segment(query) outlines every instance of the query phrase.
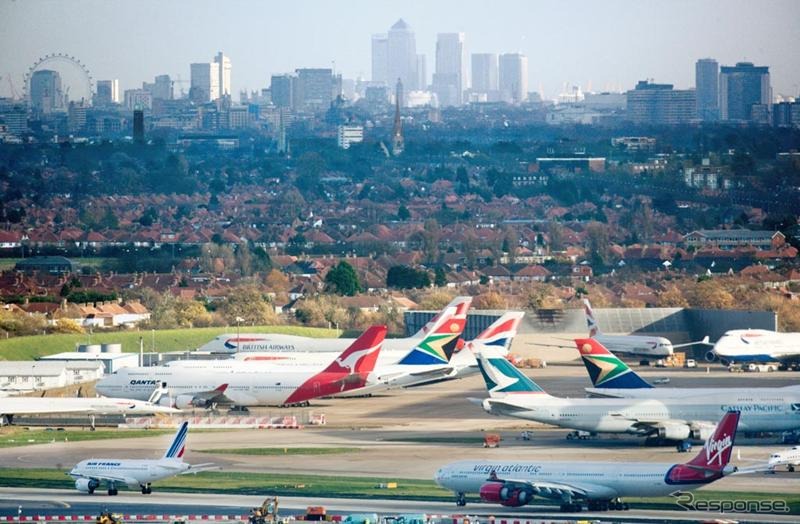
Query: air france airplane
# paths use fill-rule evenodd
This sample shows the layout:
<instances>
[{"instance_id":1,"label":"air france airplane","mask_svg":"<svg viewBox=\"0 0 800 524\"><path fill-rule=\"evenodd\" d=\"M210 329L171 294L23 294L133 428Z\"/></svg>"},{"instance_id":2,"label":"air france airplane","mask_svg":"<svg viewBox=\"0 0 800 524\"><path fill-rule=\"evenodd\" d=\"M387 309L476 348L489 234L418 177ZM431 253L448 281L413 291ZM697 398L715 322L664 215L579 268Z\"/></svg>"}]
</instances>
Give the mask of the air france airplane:
<instances>
[{"instance_id":1,"label":"air france airplane","mask_svg":"<svg viewBox=\"0 0 800 524\"><path fill-rule=\"evenodd\" d=\"M696 388L692 387L683 388L665 387L655 388L596 340L591 338L574 340L594 387L585 389L590 396L616 398L641 398L646 399L691 397L698 398L708 395L726 394L731 395L743 395L753 399L769 399L780 393L800 393L800 386L735 388L715 387Z\"/></svg>"},{"instance_id":2,"label":"air france airplane","mask_svg":"<svg viewBox=\"0 0 800 524\"><path fill-rule=\"evenodd\" d=\"M374 368L387 330L386 326L372 326L366 331L324 369L305 367L222 369L199 369L163 366L124 368L98 382L96 390L102 393L136 399L148 398L153 388L160 385L168 391L170 395L161 397L158 401L181 409L194 407L205 408L220 404L243 406L291 405L305 403L312 399L336 394L363 387Z\"/></svg>"},{"instance_id":3,"label":"air france airplane","mask_svg":"<svg viewBox=\"0 0 800 524\"><path fill-rule=\"evenodd\" d=\"M712 350L706 354L706 359L711 361L717 359L726 364L747 362L760 363L779 362L789 365L796 365L800 360L800 333L787 333L758 329L743 329L726 331L715 344Z\"/></svg>"},{"instance_id":4,"label":"air france airplane","mask_svg":"<svg viewBox=\"0 0 800 524\"><path fill-rule=\"evenodd\" d=\"M561 502L561 511L580 511L585 503L590 511L626 510L630 507L622 501L622 497L650 497L665 496L675 491L693 490L736 472L736 467L729 465L740 415L739 411L730 411L724 415L698 455L685 464L598 462L581 462L462 461L449 464L439 469L435 475L437 484L456 493L458 506L466 504L466 494L475 493L485 502L501 504L508 507L520 507L531 503L536 496Z\"/></svg>"},{"instance_id":5,"label":"air france airplane","mask_svg":"<svg viewBox=\"0 0 800 524\"><path fill-rule=\"evenodd\" d=\"M704 395L699 398L689 397L649 399L627 398L582 398L574 399L553 397L504 358L483 351L478 356L478 362L489 392L489 397L478 401L484 410L492 414L531 420L560 427L591 432L624 433L649 437L651 442L676 441L692 438L702 440L713 432L716 420L727 410L742 411L740 429L753 432L773 432L800 429L800 392L777 390L772 396L756 399L747 393L732 395L723 391L717 394Z\"/></svg>"},{"instance_id":6,"label":"air france airplane","mask_svg":"<svg viewBox=\"0 0 800 524\"><path fill-rule=\"evenodd\" d=\"M122 483L133 489L140 489L142 494L149 494L153 491L150 483L177 475L196 473L210 469L215 469L212 464L200 464L194 465L184 462L183 458L188 430L188 422L183 422L176 433L170 445L162 458L155 460L148 459L140 460L127 459L93 458L79 462L69 473L75 480L75 488L82 492L92 494L104 481L108 486L108 495L113 496L118 494L117 486Z\"/></svg>"}]
</instances>

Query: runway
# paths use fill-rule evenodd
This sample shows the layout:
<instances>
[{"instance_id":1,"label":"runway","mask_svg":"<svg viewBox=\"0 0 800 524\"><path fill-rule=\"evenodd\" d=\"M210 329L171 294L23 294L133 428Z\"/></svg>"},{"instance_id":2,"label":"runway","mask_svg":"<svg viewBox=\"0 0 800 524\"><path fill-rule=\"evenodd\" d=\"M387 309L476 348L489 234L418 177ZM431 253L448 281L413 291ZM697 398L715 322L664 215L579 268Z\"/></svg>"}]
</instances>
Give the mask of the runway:
<instances>
[{"instance_id":1,"label":"runway","mask_svg":"<svg viewBox=\"0 0 800 524\"><path fill-rule=\"evenodd\" d=\"M83 494L68 490L37 490L25 488L0 488L0 517L16 516L21 505L23 515L78 515L93 514L106 509L116 513L162 515L246 515L251 507L260 506L264 496L217 495L209 494L184 494L157 492L147 496L122 493L116 497ZM496 505L470 504L464 508L458 508L452 503L380 500L280 497L281 515L303 514L308 505L324 506L329 514L377 513L382 516L404 513L423 513L429 515L464 515L484 517L493 516L497 519L508 517L516 519L545 519L549 521L570 518L612 520L616 522L657 522L666 520L691 522L706 521L713 518L742 520L764 523L793 523L797 521L797 515L765 515L750 513L731 513L721 514L705 512L681 511L632 510L625 512L615 512L564 514L554 506L527 506L523 508L503 508Z\"/></svg>"}]
</instances>

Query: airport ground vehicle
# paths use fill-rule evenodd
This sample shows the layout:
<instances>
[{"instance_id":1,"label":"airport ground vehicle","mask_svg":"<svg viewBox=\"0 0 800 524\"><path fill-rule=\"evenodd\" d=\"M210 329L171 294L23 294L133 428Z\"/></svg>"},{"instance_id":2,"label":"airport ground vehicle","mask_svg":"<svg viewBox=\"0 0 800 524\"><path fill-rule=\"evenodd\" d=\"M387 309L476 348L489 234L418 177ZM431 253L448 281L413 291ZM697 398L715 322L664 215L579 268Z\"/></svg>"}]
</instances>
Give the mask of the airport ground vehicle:
<instances>
[{"instance_id":1,"label":"airport ground vehicle","mask_svg":"<svg viewBox=\"0 0 800 524\"><path fill-rule=\"evenodd\" d=\"M484 440L483 447L486 448L495 448L499 447L501 439L501 435L494 433L489 433L484 436Z\"/></svg>"},{"instance_id":2,"label":"airport ground vehicle","mask_svg":"<svg viewBox=\"0 0 800 524\"><path fill-rule=\"evenodd\" d=\"M249 524L272 524L278 521L278 498L274 496L267 496L260 506L251 510L248 520Z\"/></svg>"},{"instance_id":3,"label":"airport ground vehicle","mask_svg":"<svg viewBox=\"0 0 800 524\"><path fill-rule=\"evenodd\" d=\"M569 440L588 440L597 436L594 433L586 431L579 430L577 431L573 431L567 434L566 439Z\"/></svg>"}]
</instances>

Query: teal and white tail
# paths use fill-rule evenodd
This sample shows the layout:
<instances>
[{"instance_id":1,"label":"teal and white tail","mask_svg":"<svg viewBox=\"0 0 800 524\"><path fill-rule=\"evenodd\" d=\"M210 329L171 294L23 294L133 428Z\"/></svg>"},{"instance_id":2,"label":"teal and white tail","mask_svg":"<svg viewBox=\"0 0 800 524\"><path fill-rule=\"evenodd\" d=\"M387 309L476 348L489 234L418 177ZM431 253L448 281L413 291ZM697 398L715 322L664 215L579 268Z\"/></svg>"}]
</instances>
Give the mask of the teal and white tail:
<instances>
[{"instance_id":1,"label":"teal and white tail","mask_svg":"<svg viewBox=\"0 0 800 524\"><path fill-rule=\"evenodd\" d=\"M162 458L182 458L185 451L185 445L188 432L188 421L184 421L177 431L173 440Z\"/></svg>"},{"instance_id":2,"label":"teal and white tail","mask_svg":"<svg viewBox=\"0 0 800 524\"><path fill-rule=\"evenodd\" d=\"M489 393L491 397L503 396L508 393L532 393L547 394L542 388L518 369L504 357L491 350L487 350L476 353L477 362Z\"/></svg>"}]
</instances>

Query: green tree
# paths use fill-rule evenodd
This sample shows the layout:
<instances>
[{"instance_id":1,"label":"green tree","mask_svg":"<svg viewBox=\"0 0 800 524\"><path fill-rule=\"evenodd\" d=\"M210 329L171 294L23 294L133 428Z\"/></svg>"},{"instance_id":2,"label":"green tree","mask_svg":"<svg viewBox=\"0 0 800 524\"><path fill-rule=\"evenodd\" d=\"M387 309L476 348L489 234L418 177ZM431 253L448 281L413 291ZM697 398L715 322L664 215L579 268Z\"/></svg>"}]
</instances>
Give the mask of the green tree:
<instances>
[{"instance_id":1,"label":"green tree","mask_svg":"<svg viewBox=\"0 0 800 524\"><path fill-rule=\"evenodd\" d=\"M440 265L435 269L434 276L434 285L437 287L443 287L447 285L447 281L446 274L444 270Z\"/></svg>"},{"instance_id":2,"label":"green tree","mask_svg":"<svg viewBox=\"0 0 800 524\"><path fill-rule=\"evenodd\" d=\"M329 270L325 277L326 289L335 293L343 295L352 296L360 292L362 288L357 275L353 267L347 262L342 260L334 267Z\"/></svg>"},{"instance_id":3,"label":"green tree","mask_svg":"<svg viewBox=\"0 0 800 524\"><path fill-rule=\"evenodd\" d=\"M399 288L401 289L429 287L431 283L429 275L427 271L417 269L403 265L390 267L387 274L387 287Z\"/></svg>"},{"instance_id":4,"label":"green tree","mask_svg":"<svg viewBox=\"0 0 800 524\"><path fill-rule=\"evenodd\" d=\"M411 217L410 211L408 209L405 205L400 205L397 215L398 220L402 221L406 221L410 219Z\"/></svg>"}]
</instances>

